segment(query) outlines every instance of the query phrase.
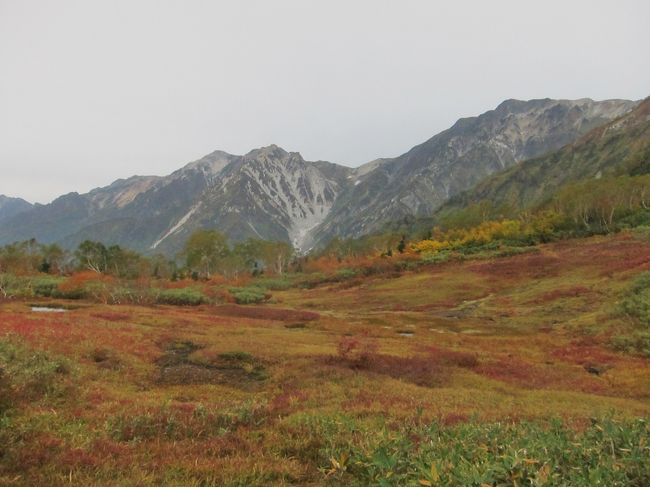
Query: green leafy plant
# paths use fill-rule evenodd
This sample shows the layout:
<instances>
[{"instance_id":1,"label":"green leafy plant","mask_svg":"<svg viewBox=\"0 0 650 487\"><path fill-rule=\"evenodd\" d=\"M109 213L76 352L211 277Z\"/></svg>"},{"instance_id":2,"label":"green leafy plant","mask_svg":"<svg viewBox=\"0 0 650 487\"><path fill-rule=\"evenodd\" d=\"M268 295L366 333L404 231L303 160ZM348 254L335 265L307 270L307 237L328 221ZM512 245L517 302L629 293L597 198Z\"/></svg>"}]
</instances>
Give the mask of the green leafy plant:
<instances>
[{"instance_id":1,"label":"green leafy plant","mask_svg":"<svg viewBox=\"0 0 650 487\"><path fill-rule=\"evenodd\" d=\"M198 291L190 288L182 288L180 289L172 289L164 290L157 296L157 302L162 304L181 305L186 305L193 306L202 304L208 301L205 295Z\"/></svg>"},{"instance_id":2,"label":"green leafy plant","mask_svg":"<svg viewBox=\"0 0 650 487\"><path fill-rule=\"evenodd\" d=\"M234 297L236 304L255 304L264 302L269 300L271 296L265 289L258 287L254 287L250 287L238 288L237 287L229 288L229 293Z\"/></svg>"}]
</instances>

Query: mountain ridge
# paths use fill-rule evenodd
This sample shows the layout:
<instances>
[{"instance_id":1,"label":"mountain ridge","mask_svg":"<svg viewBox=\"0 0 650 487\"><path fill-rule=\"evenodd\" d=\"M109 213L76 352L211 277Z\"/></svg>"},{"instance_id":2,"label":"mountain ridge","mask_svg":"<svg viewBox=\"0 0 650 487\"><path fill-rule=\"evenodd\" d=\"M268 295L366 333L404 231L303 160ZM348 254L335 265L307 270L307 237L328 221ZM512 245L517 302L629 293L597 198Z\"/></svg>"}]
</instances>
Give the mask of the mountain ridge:
<instances>
[{"instance_id":1,"label":"mountain ridge","mask_svg":"<svg viewBox=\"0 0 650 487\"><path fill-rule=\"evenodd\" d=\"M0 222L5 219L7 219L32 208L34 205L25 200L21 198L15 197L11 197L4 195L0 194Z\"/></svg>"},{"instance_id":2,"label":"mountain ridge","mask_svg":"<svg viewBox=\"0 0 650 487\"><path fill-rule=\"evenodd\" d=\"M620 100L593 101L587 98L576 100L554 100L548 98L525 101L510 99L503 102L494 109L475 117L460 118L452 127L437 134L398 157L382 160L342 197L338 206L333 208L331 216L315 232L317 241L323 243L335 236L355 237L381 230L386 222L410 216L421 217L432 213L450 197L469 188L485 177L513 165L518 161L560 148L595 127L631 110L639 102Z\"/></svg>"},{"instance_id":3,"label":"mountain ridge","mask_svg":"<svg viewBox=\"0 0 650 487\"><path fill-rule=\"evenodd\" d=\"M526 208L541 204L550 198L557 189L567 184L583 180L612 176L645 174L650 172L650 97L639 103L632 111L592 130L575 141L552 153L524 161L504 171L493 175L483 180L471 189L452 198L438 210L441 214L482 201L489 201L495 206L504 205L516 208Z\"/></svg>"},{"instance_id":4,"label":"mountain ridge","mask_svg":"<svg viewBox=\"0 0 650 487\"><path fill-rule=\"evenodd\" d=\"M179 250L190 233L199 228L217 228L235 241L253 237L291 242L302 253L335 237L356 237L376 230L389 221L405 217L431 214L451 197L467 189L493 173L512 166L524 159L551 151L575 140L591 129L630 111L638 102L623 100L560 100L542 99L525 101L511 99L478 116L460 119L451 127L395 158L380 158L355 168L324 161L305 161L299 152L289 152L274 144L254 149L243 155L235 155L216 150L165 176L132 176L82 194L68 192L47 205L35 205L18 216L9 216L0 223L0 243L35 238L46 243L57 242L71 248L87 238L119 244L141 251L171 254Z\"/></svg>"}]
</instances>

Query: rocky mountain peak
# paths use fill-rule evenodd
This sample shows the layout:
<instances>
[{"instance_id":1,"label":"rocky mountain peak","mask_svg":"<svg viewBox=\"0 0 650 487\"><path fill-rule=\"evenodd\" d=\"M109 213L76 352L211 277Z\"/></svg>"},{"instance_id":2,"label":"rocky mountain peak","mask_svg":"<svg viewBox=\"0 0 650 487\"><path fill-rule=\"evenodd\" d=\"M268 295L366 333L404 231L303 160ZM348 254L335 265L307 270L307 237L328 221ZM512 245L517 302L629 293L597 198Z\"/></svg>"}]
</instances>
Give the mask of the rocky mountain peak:
<instances>
[{"instance_id":1,"label":"rocky mountain peak","mask_svg":"<svg viewBox=\"0 0 650 487\"><path fill-rule=\"evenodd\" d=\"M189 163L173 174L180 175L189 171L198 171L209 177L213 177L217 175L229 164L238 157L230 154L223 151L217 150L195 161Z\"/></svg>"},{"instance_id":2,"label":"rocky mountain peak","mask_svg":"<svg viewBox=\"0 0 650 487\"><path fill-rule=\"evenodd\" d=\"M300 153L289 152L274 144L262 147L249 151L244 157L245 160L267 161L271 160L280 161L287 160L292 155L296 155L301 158Z\"/></svg>"}]
</instances>

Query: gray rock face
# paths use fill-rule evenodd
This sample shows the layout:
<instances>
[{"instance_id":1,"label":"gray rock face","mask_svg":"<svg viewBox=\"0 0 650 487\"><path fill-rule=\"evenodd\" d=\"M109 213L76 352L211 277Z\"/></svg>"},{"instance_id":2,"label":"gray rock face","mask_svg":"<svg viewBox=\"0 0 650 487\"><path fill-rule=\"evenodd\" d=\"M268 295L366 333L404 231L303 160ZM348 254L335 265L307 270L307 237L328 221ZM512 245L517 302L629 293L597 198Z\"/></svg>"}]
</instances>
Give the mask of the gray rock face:
<instances>
[{"instance_id":1,"label":"gray rock face","mask_svg":"<svg viewBox=\"0 0 650 487\"><path fill-rule=\"evenodd\" d=\"M326 218L346 181L351 169L325 162L306 162L297 152L287 152L273 145L252 151L244 156L238 157L223 169L214 183L175 225L153 245L162 249L177 248L195 228L217 228L229 235L232 240L240 240L250 237L289 241L299 250L306 251L311 247L311 231Z\"/></svg>"},{"instance_id":2,"label":"gray rock face","mask_svg":"<svg viewBox=\"0 0 650 487\"><path fill-rule=\"evenodd\" d=\"M516 163L557 149L573 141L593 128L629 112L638 102L615 100L596 102L590 99L564 100L541 99L528 101L506 100L495 109L476 117L461 119L453 126L397 158L374 161L371 168L362 167L357 170L355 182L338 200L325 222L314 231L314 241L325 242L334 236L355 237L381 229L385 223L409 216L421 217L429 215L449 198L471 187L489 175L509 167Z\"/></svg>"},{"instance_id":3,"label":"gray rock face","mask_svg":"<svg viewBox=\"0 0 650 487\"><path fill-rule=\"evenodd\" d=\"M274 145L254 150L241 157L216 151L166 176L134 176L82 195L70 192L47 205L36 205L16 215L2 216L2 203L0 199L0 244L34 237L43 243L58 242L73 248L85 239L100 240L107 244L120 244L143 252L172 254L180 249L188 235L197 228L217 228L236 241L251 237L288 241L303 252L334 237L353 237L378 230L387 222L409 216L429 215L450 197L467 189L491 174L524 160L556 149L575 140L592 128L630 111L637 103L618 99L600 102L585 99L572 101L543 99L527 101L507 100L495 109L479 116L460 120L452 127L396 158L377 160L355 169L321 161L308 163L296 152L287 152Z\"/></svg>"},{"instance_id":4,"label":"gray rock face","mask_svg":"<svg viewBox=\"0 0 650 487\"><path fill-rule=\"evenodd\" d=\"M625 115L592 130L584 136L554 152L526 160L504 171L495 174L483 180L469 190L453 197L437 210L439 216L481 201L489 201L497 207L501 206L519 209L532 208L549 201L558 190L568 184L602 177L628 175L634 176L650 173L650 97Z\"/></svg>"}]
</instances>

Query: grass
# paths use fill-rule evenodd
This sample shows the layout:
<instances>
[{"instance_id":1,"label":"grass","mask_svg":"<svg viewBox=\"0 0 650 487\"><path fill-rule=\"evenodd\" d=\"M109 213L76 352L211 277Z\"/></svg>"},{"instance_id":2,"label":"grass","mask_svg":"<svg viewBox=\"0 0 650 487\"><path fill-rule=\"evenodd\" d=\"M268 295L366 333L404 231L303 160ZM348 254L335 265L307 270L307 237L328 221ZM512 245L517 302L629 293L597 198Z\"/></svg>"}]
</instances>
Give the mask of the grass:
<instances>
[{"instance_id":1,"label":"grass","mask_svg":"<svg viewBox=\"0 0 650 487\"><path fill-rule=\"evenodd\" d=\"M650 468L650 362L635 341L645 329L642 303L629 308L625 302L645 293L644 272L650 271L650 241L630 233L541 245L531 252L479 260L456 259L428 264L387 277L380 274L341 276L304 287L305 277L263 278L274 300L244 305L203 303L199 306L111 305L87 302L64 313L33 313L22 298L0 302L0 485L179 486L360 485L647 485ZM242 289L258 287L254 279Z\"/></svg>"},{"instance_id":2,"label":"grass","mask_svg":"<svg viewBox=\"0 0 650 487\"><path fill-rule=\"evenodd\" d=\"M650 479L646 441L650 432L648 424L643 420L623 422L607 420L594 422L579 433L557 420L543 426L533 423L465 423L447 428L437 423L421 425L411 423L397 429L384 427L363 442L346 447L332 449L330 459L331 467L326 473L346 485L373 485L388 486L407 485L444 486L467 485L572 485L580 486L607 485L647 485Z\"/></svg>"}]
</instances>

